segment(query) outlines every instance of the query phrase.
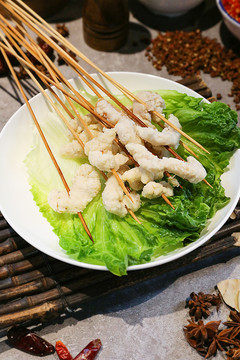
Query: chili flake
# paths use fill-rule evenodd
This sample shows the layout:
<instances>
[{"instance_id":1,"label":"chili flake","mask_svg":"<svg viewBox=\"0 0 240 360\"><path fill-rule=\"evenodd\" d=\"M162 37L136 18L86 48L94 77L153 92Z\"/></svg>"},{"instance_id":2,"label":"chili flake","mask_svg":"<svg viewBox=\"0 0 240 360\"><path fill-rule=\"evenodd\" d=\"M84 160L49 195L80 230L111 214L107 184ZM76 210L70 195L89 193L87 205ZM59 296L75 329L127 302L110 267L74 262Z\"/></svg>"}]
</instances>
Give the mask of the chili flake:
<instances>
[{"instance_id":1,"label":"chili flake","mask_svg":"<svg viewBox=\"0 0 240 360\"><path fill-rule=\"evenodd\" d=\"M222 4L224 8L230 16L239 22L240 22L240 0L222 0Z\"/></svg>"}]
</instances>

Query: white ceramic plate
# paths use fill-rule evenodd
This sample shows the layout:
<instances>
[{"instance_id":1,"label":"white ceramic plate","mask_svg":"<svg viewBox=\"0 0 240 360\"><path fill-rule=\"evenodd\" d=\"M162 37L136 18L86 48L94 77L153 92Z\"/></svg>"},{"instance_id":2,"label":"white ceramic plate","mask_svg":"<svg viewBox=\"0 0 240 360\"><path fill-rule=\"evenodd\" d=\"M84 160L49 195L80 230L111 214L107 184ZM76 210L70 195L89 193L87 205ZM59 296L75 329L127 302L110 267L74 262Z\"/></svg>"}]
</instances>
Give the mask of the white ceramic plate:
<instances>
[{"instance_id":1,"label":"white ceramic plate","mask_svg":"<svg viewBox=\"0 0 240 360\"><path fill-rule=\"evenodd\" d=\"M58 244L58 238L53 232L51 226L39 211L32 197L27 180L27 173L23 161L30 149L32 142L32 120L25 104L12 116L0 134L0 208L4 216L14 230L24 239L29 243L41 251L55 258L74 265L89 268L100 270L107 270L106 267L83 263L71 259ZM238 150L232 158L229 169L222 177L222 183L226 191L226 195L231 198L229 204L215 214L214 219L211 219L198 240L183 248L176 250L149 263L129 267L128 270L137 270L159 265L176 259L192 251L207 241L226 221L235 207L240 195L240 184L239 180L240 176L240 151ZM167 89L176 90L195 97L201 97L200 95L189 89L175 82L159 77L145 74L125 72L115 72L109 74L115 79L126 87L131 91L140 90L150 90ZM31 105L37 117L43 119L46 114L51 110L40 93L31 100ZM102 84L115 94L120 94L108 81L99 76L94 75ZM71 80L72 84L78 88L83 85L79 79Z\"/></svg>"}]
</instances>

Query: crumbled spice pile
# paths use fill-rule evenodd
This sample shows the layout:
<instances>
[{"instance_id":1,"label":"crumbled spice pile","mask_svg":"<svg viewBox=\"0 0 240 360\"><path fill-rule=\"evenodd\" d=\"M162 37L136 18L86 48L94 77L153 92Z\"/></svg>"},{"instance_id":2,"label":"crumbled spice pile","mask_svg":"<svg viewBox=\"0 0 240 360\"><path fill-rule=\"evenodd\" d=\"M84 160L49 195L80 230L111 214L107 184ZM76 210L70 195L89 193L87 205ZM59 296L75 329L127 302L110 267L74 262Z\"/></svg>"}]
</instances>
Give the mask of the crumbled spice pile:
<instances>
[{"instance_id":1,"label":"crumbled spice pile","mask_svg":"<svg viewBox=\"0 0 240 360\"><path fill-rule=\"evenodd\" d=\"M24 69L19 63L16 59L11 53L7 52L10 61L13 66L18 66L20 70L16 72L19 79L24 79L29 77L27 73ZM55 57L53 48L49 45L41 38L37 37L36 41L43 51L52 59ZM44 66L32 55L26 50L26 54L31 61L36 67L39 70L44 74L50 77L50 76L45 66ZM9 74L9 69L3 57L0 53L0 77ZM56 30L64 37L69 37L69 30L65 24L56 24ZM69 50L63 45L59 44L63 49L65 51L72 57L77 61L75 54L70 50ZM59 65L65 64L65 62L59 55L57 60ZM59 42L54 38L52 38L57 44Z\"/></svg>"},{"instance_id":2,"label":"crumbled spice pile","mask_svg":"<svg viewBox=\"0 0 240 360\"><path fill-rule=\"evenodd\" d=\"M217 311L219 309L221 302L221 298L219 295L205 294L201 292L197 294L191 292L189 300L187 299L186 307L190 308L189 313L191 320L188 320L188 325L184 326L183 330L187 341L199 354L206 359L216 355L218 351L224 352L227 360L240 360L240 313L237 311L230 311L229 317L229 321L225 322L220 321L210 321L206 323L202 320L203 317L206 318L210 315L209 307L216 306ZM220 327L222 323L225 327L224 328Z\"/></svg>"},{"instance_id":3,"label":"crumbled spice pile","mask_svg":"<svg viewBox=\"0 0 240 360\"><path fill-rule=\"evenodd\" d=\"M200 73L200 70L211 75L213 77L219 76L224 80L228 80L233 82L230 94L236 104L236 109L240 111L240 59L231 49L227 49L220 44L216 39L212 39L203 36L200 30L196 30L191 32L179 31L175 31L163 33L159 33L157 37L152 39L151 43L146 49L145 55L157 70L161 70L163 66L166 66L168 73L178 76L185 77Z\"/></svg>"}]
</instances>

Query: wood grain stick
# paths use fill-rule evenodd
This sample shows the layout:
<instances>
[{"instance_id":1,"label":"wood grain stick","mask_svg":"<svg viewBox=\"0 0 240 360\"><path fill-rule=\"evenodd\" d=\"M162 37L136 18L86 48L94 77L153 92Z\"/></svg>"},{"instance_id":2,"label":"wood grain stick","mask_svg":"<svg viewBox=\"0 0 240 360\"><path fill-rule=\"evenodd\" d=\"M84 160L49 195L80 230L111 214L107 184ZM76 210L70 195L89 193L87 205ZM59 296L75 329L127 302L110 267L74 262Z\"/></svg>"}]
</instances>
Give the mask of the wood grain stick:
<instances>
[{"instance_id":1,"label":"wood grain stick","mask_svg":"<svg viewBox=\"0 0 240 360\"><path fill-rule=\"evenodd\" d=\"M39 267L37 266L41 266L46 262L41 254L39 255L31 258L31 260L24 260L16 263L4 265L5 266L0 267L0 279L3 279L13 275L23 273L30 270ZM56 260L50 257L48 257L49 262L51 262L56 261Z\"/></svg>"},{"instance_id":2,"label":"wood grain stick","mask_svg":"<svg viewBox=\"0 0 240 360\"><path fill-rule=\"evenodd\" d=\"M185 266L191 263L195 263L214 255L226 252L235 248L239 250L236 254L240 254L240 245L234 236L230 236L216 241L211 240L201 247L190 253L184 257L158 267L148 269L129 273L127 277L117 278L113 275L109 273L104 273L92 271L94 277L99 275L101 280L104 274L108 274L109 278L99 282L98 280L95 286L90 286L76 293L66 296L67 301L72 307L79 306L85 302L110 293L120 289L135 285L141 282L161 275L165 273ZM64 311L64 306L63 302L60 298L55 300L49 301L44 300L44 299L57 296L55 291L50 291L44 295L40 294L30 297L31 303L36 305L31 308L26 308L22 311L17 311L10 314L0 316L0 328L2 328L18 323L37 320L45 321L51 317L56 316ZM26 306L26 301L22 299L16 303L16 310ZM37 301L47 301L43 304L37 305ZM69 293L69 288L65 290L65 294Z\"/></svg>"},{"instance_id":3,"label":"wood grain stick","mask_svg":"<svg viewBox=\"0 0 240 360\"><path fill-rule=\"evenodd\" d=\"M29 246L19 250L15 251L9 254L1 256L0 259L0 266L4 266L4 265L17 262L28 258L31 256L36 255L39 251L35 248L31 246Z\"/></svg>"},{"instance_id":4,"label":"wood grain stick","mask_svg":"<svg viewBox=\"0 0 240 360\"><path fill-rule=\"evenodd\" d=\"M212 238L213 240L218 239L220 239L224 237L229 236L234 233L236 232L240 232L240 220L237 220L237 221L230 223L227 224L222 227Z\"/></svg>"},{"instance_id":5,"label":"wood grain stick","mask_svg":"<svg viewBox=\"0 0 240 360\"><path fill-rule=\"evenodd\" d=\"M48 267L46 263L47 262L44 262L44 266L40 267L36 270L27 271L26 273L21 274L10 277L0 280L0 289L4 289L9 288L13 286L18 286L32 281L46 276L50 276L51 275ZM68 272L73 272L72 267L72 266L66 263L58 261L51 263L51 267L56 275L60 272L64 271L65 274L66 272L66 276L68 276ZM78 273L77 272L74 268L74 273ZM87 269L83 269L81 270L85 270Z\"/></svg>"},{"instance_id":6,"label":"wood grain stick","mask_svg":"<svg viewBox=\"0 0 240 360\"><path fill-rule=\"evenodd\" d=\"M5 301L27 295L35 294L42 295L43 301L51 299L47 297L47 290L51 289L54 287L60 297L58 289L56 287L56 281L62 284L67 283L67 287L70 292L74 289L79 287L91 283L91 278L93 278L92 273L89 277L89 271L74 271L72 269L67 272L58 274L56 275L56 279L52 276L42 277L36 280L20 285L5 289L0 290L0 301ZM66 286L63 286L63 294L64 292ZM94 273L94 284L96 275Z\"/></svg>"},{"instance_id":7,"label":"wood grain stick","mask_svg":"<svg viewBox=\"0 0 240 360\"><path fill-rule=\"evenodd\" d=\"M0 256L22 248L26 247L27 245L26 241L19 236L15 236L17 237L9 237L4 241L0 243Z\"/></svg>"},{"instance_id":8,"label":"wood grain stick","mask_svg":"<svg viewBox=\"0 0 240 360\"><path fill-rule=\"evenodd\" d=\"M9 226L7 222L3 217L1 220L0 218L0 230L4 229L9 227Z\"/></svg>"},{"instance_id":9,"label":"wood grain stick","mask_svg":"<svg viewBox=\"0 0 240 360\"><path fill-rule=\"evenodd\" d=\"M17 236L17 234L13 229L9 227L9 228L4 229L0 231L0 242L1 242L9 238L10 237Z\"/></svg>"}]
</instances>

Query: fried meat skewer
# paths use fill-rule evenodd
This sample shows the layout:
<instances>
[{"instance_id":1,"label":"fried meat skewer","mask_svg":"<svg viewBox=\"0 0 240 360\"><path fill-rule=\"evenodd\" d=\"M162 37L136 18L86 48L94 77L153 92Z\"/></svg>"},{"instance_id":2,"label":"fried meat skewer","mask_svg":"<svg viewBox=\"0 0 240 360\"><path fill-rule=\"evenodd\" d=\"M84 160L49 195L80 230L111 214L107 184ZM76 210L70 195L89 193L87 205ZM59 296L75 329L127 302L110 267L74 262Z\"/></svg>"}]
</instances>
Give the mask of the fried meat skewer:
<instances>
[{"instance_id":1,"label":"fried meat skewer","mask_svg":"<svg viewBox=\"0 0 240 360\"><path fill-rule=\"evenodd\" d=\"M79 67L79 65L70 57L71 62L70 60L69 62L69 55L65 53L65 57L68 57L67 61L71 66L73 60L74 63L74 66L72 66L78 74L80 74L79 70L78 70L74 67ZM87 73L86 73L84 69L80 67L80 68L89 79L90 76L91 81L95 82L95 84L101 88L105 93L107 91L100 85ZM135 115L130 112L132 119L138 123L142 126L146 126L145 124L141 122L142 121L135 116ZM126 92L127 92L133 97L137 100L139 100L139 102L144 104L144 102L131 93L126 89L122 89L122 91L126 96ZM177 153L172 149L168 146L165 147L170 151L172 155L179 159L181 159L177 156L176 155ZM124 107L124 111L128 112L129 114L129 110L126 108L120 103L120 107ZM115 100L119 101L114 97L108 92L107 92L110 97L114 100ZM211 187L211 186L204 178L203 180L207 185ZM185 148L192 153L192 150L188 148L188 147L184 145ZM175 125L172 126L170 122L169 125L175 128ZM29 25L29 23L26 24L32 28L32 25ZM43 36L44 40L46 40L46 36ZM60 48L61 54L62 56L62 48ZM176 131L180 130L176 126ZM39 32L35 29L36 30L38 35L40 35ZM81 74L82 79L84 79L84 78ZM53 41L50 38L49 41ZM194 154L193 152L194 156L196 156L195 152ZM203 150L205 150L204 147ZM50 28L53 30L51 27Z\"/></svg>"},{"instance_id":2,"label":"fried meat skewer","mask_svg":"<svg viewBox=\"0 0 240 360\"><path fill-rule=\"evenodd\" d=\"M122 184L122 180L119 177L117 173L113 168L112 171L118 182L125 192L126 194L125 187L123 188ZM175 209L173 205L172 205L170 201L166 196L167 195L163 194L161 195L165 202L169 205L174 209ZM54 73L48 66L47 68L51 75L54 79L56 82L56 78ZM98 95L98 92L94 91L96 89L91 89L96 93L94 94ZM47 66L46 62L44 60L44 65ZM36 58L36 54L37 53L33 54ZM130 213L130 211L132 212L129 208L128 210ZM88 81L87 84L88 85L89 85ZM28 50L30 50L29 47ZM140 224L139 220L138 221ZM42 58L41 60L43 60Z\"/></svg>"},{"instance_id":3,"label":"fried meat skewer","mask_svg":"<svg viewBox=\"0 0 240 360\"><path fill-rule=\"evenodd\" d=\"M84 55L52 28L52 27L20 0L16 0L34 16L34 17L15 4L10 0L6 0L7 3L11 5L11 6L1 2L3 6L9 10L18 20L23 21L26 25L51 46L68 62L73 65L75 69L79 69L81 73L84 71L77 62L72 59L66 52L47 35L42 33L37 26L41 26L44 30L48 32L63 43L77 55L93 67L112 83L121 90L123 90L128 93L135 98L138 102L143 103L143 101L139 99L133 94L128 90L118 83L107 74L100 69L90 60ZM153 114L157 116L193 143L206 152L209 153L205 148L181 130L179 129L164 117L163 115L153 111ZM85 72L86 77L90 75ZM94 82L93 78L90 80ZM16 13L17 8L18 13ZM15 12L13 10L15 8Z\"/></svg>"},{"instance_id":4,"label":"fried meat skewer","mask_svg":"<svg viewBox=\"0 0 240 360\"><path fill-rule=\"evenodd\" d=\"M180 157L176 156L176 154L173 150L169 148L171 153L176 157L178 158ZM144 125L145 127L145 124Z\"/></svg>"},{"instance_id":5,"label":"fried meat skewer","mask_svg":"<svg viewBox=\"0 0 240 360\"><path fill-rule=\"evenodd\" d=\"M33 120L36 126L41 137L54 165L57 170L65 188L68 193L69 193L70 189L62 172L50 148L44 135L35 115L30 105L23 89L11 64L6 54L5 50L1 47L1 51L6 62L17 85L22 95L30 113ZM81 212L78 212L78 215L87 234L93 243L93 239L91 234Z\"/></svg>"},{"instance_id":6,"label":"fried meat skewer","mask_svg":"<svg viewBox=\"0 0 240 360\"><path fill-rule=\"evenodd\" d=\"M26 68L27 72L34 82L38 87L42 93L51 104L52 106L64 122L68 127L71 131L71 127L65 119L63 115L55 105L53 101L51 99L46 93L37 80L33 76L30 71ZM10 36L8 33L11 43L13 43L19 52L26 59L24 60L29 60L26 55ZM131 216L140 224L142 224L132 210L127 207L126 207ZM74 130L72 128L72 133L75 138L79 141L81 146L84 148L84 144L83 143ZM121 186L122 181L115 170L113 169L114 174L120 186ZM72 114L68 109L64 103L62 103L63 106L65 111L68 111L68 115L72 118L75 118ZM58 101L60 100L51 87L46 83L48 87L53 93ZM101 171L102 174L105 180L107 180L107 177L104 172ZM48 67L49 72L50 70L51 76L55 75L53 71ZM48 65L45 62L44 65ZM7 45L11 46L9 43Z\"/></svg>"},{"instance_id":7,"label":"fried meat skewer","mask_svg":"<svg viewBox=\"0 0 240 360\"><path fill-rule=\"evenodd\" d=\"M173 208L174 208L171 203L163 193L163 197L166 202ZM34 53L33 55L35 55ZM90 104L89 105L90 107Z\"/></svg>"}]
</instances>

